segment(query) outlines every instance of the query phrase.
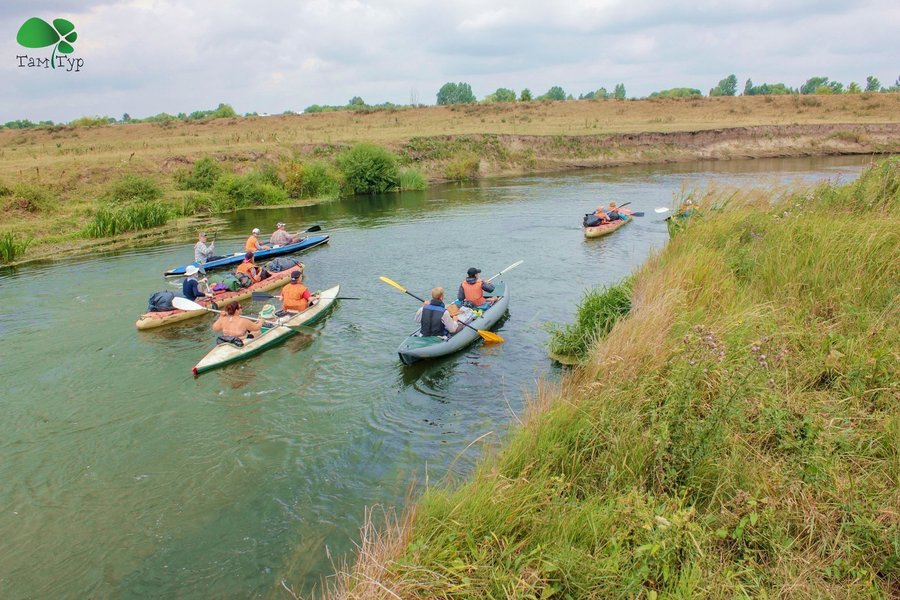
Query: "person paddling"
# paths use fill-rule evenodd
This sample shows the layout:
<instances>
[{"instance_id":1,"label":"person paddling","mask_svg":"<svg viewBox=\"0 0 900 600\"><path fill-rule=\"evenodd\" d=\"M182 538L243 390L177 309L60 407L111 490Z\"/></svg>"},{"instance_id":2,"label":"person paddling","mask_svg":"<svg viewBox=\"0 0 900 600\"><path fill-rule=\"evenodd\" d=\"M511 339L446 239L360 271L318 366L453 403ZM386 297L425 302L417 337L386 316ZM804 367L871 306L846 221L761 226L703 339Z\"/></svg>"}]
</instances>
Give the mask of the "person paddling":
<instances>
[{"instance_id":1,"label":"person paddling","mask_svg":"<svg viewBox=\"0 0 900 600\"><path fill-rule=\"evenodd\" d=\"M280 296L282 301L282 305L284 310L296 312L301 312L307 309L311 304L315 304L319 295L312 295L307 287L302 284L302 273L299 269L291 272L291 282L283 288Z\"/></svg>"},{"instance_id":2,"label":"person paddling","mask_svg":"<svg viewBox=\"0 0 900 600\"><path fill-rule=\"evenodd\" d=\"M182 284L182 295L187 299L191 301L195 301L199 298L212 297L211 293L201 291L197 277L199 270L195 265L188 265L185 272L187 277Z\"/></svg>"},{"instance_id":3,"label":"person paddling","mask_svg":"<svg viewBox=\"0 0 900 600\"><path fill-rule=\"evenodd\" d=\"M253 338L253 332L259 332L263 324L261 321L254 321L241 316L241 308L239 302L233 301L227 305L224 313L213 323L212 327L213 331L221 332L225 336L231 336L242 340Z\"/></svg>"},{"instance_id":4,"label":"person paddling","mask_svg":"<svg viewBox=\"0 0 900 600\"><path fill-rule=\"evenodd\" d=\"M415 317L416 322L421 323L420 332L422 336L447 336L457 332L465 326L457 320L457 316L450 313L444 305L444 289L440 287L432 288L432 299L421 306L417 311Z\"/></svg>"},{"instance_id":5,"label":"person paddling","mask_svg":"<svg viewBox=\"0 0 900 600\"><path fill-rule=\"evenodd\" d=\"M280 246L289 245L300 241L301 237L300 235L294 236L287 232L285 223L284 222L277 223L275 233L274 231L270 238L270 244L274 246Z\"/></svg>"},{"instance_id":6,"label":"person paddling","mask_svg":"<svg viewBox=\"0 0 900 600\"><path fill-rule=\"evenodd\" d=\"M214 241L207 246L207 235L205 232L201 232L198 237L198 241L195 245L194 250L194 261L201 265L209 261L210 258L213 254L214 246L215 242Z\"/></svg>"},{"instance_id":7,"label":"person paddling","mask_svg":"<svg viewBox=\"0 0 900 600\"><path fill-rule=\"evenodd\" d=\"M497 301L497 297L484 297L484 291L489 293L494 291L494 285L488 282L483 282L478 275L482 270L472 267L467 270L467 278L460 284L458 292L458 300L465 305L474 308L489 308L493 303Z\"/></svg>"},{"instance_id":8,"label":"person paddling","mask_svg":"<svg viewBox=\"0 0 900 600\"><path fill-rule=\"evenodd\" d=\"M269 249L269 246L261 244L258 238L260 232L259 228L254 228L252 231L245 244L245 250L248 252L252 252L254 253L260 250Z\"/></svg>"},{"instance_id":9,"label":"person paddling","mask_svg":"<svg viewBox=\"0 0 900 600\"><path fill-rule=\"evenodd\" d=\"M254 261L254 253L249 251L245 255L243 262L236 268L236 273L242 273L248 276L255 283L259 282L268 275L263 268L256 265Z\"/></svg>"}]
</instances>

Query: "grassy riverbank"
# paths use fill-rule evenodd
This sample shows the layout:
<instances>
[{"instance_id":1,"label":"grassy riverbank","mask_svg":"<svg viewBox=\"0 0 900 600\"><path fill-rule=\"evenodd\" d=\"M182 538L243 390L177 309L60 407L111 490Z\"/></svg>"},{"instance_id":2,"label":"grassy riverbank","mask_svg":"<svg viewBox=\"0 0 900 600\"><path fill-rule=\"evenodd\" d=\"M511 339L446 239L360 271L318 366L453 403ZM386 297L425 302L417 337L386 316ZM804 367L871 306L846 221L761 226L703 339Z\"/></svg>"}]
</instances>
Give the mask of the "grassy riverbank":
<instances>
[{"instance_id":1,"label":"grassy riverbank","mask_svg":"<svg viewBox=\"0 0 900 600\"><path fill-rule=\"evenodd\" d=\"M588 347L584 363L556 389L540 387L520 427L496 454L484 460L468 483L427 492L414 511L379 538L367 529L357 569L333 595L359 598L582 597L892 597L900 593L900 213L900 161L892 159L870 169L856 183L772 196L761 193L703 200L701 212L626 285L632 300L602 337Z\"/></svg>"},{"instance_id":2,"label":"grassy riverbank","mask_svg":"<svg viewBox=\"0 0 900 600\"><path fill-rule=\"evenodd\" d=\"M200 122L87 126L57 126L26 130L0 130L0 240L13 236L5 246L16 260L43 258L164 239L189 240L208 216L240 206L308 203L340 193L351 178L340 176L340 156L358 142L373 143L391 152L398 166L398 186L417 187L431 182L631 164L716 159L900 152L900 94L862 94L834 96L769 96L466 105L209 120ZM190 172L207 156L222 170L218 187L198 189ZM120 193L130 183L140 182L141 194L151 191L152 206L138 213L127 206L136 196ZM155 225L150 234L133 233ZM130 229L118 234L123 223Z\"/></svg>"}]
</instances>

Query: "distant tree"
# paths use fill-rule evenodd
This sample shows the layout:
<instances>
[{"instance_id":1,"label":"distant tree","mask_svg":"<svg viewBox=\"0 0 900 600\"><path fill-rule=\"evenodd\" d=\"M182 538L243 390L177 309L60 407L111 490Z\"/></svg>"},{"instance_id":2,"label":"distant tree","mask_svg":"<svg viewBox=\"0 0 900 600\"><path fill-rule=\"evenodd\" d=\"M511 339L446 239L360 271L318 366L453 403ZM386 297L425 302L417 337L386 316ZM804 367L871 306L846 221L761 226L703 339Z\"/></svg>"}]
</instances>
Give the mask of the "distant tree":
<instances>
[{"instance_id":1,"label":"distant tree","mask_svg":"<svg viewBox=\"0 0 900 600\"><path fill-rule=\"evenodd\" d=\"M600 100L604 100L610 97L610 95L607 90L603 86L594 93L594 99Z\"/></svg>"},{"instance_id":2,"label":"distant tree","mask_svg":"<svg viewBox=\"0 0 900 600\"><path fill-rule=\"evenodd\" d=\"M782 83L770 84L764 83L758 86L754 86L749 78L745 85L743 94L746 96L761 95L784 95L796 93L792 88L791 88Z\"/></svg>"},{"instance_id":3,"label":"distant tree","mask_svg":"<svg viewBox=\"0 0 900 600\"><path fill-rule=\"evenodd\" d=\"M124 113L121 120L123 121L121 122L127 123L131 121L132 120L129 114L130 113Z\"/></svg>"},{"instance_id":4,"label":"distant tree","mask_svg":"<svg viewBox=\"0 0 900 600\"><path fill-rule=\"evenodd\" d=\"M441 87L437 94L437 104L442 105L466 103L474 103L476 99L469 84L464 82L456 83L448 82Z\"/></svg>"},{"instance_id":5,"label":"distant tree","mask_svg":"<svg viewBox=\"0 0 900 600\"><path fill-rule=\"evenodd\" d=\"M900 91L900 76L898 76L898 77L893 86L892 86L886 90L882 87L882 91L887 91L894 92Z\"/></svg>"},{"instance_id":6,"label":"distant tree","mask_svg":"<svg viewBox=\"0 0 900 600\"><path fill-rule=\"evenodd\" d=\"M492 99L489 101L498 102L516 102L516 94L514 90L502 87L497 89L494 93L488 96L485 100Z\"/></svg>"},{"instance_id":7,"label":"distant tree","mask_svg":"<svg viewBox=\"0 0 900 600\"><path fill-rule=\"evenodd\" d=\"M362 107L367 106L365 102L362 98L358 96L353 96L348 102L348 106L353 107Z\"/></svg>"},{"instance_id":8,"label":"distant tree","mask_svg":"<svg viewBox=\"0 0 900 600\"><path fill-rule=\"evenodd\" d=\"M738 83L736 75L732 74L727 77L719 81L717 86L711 89L709 93L710 96L736 96Z\"/></svg>"},{"instance_id":9,"label":"distant tree","mask_svg":"<svg viewBox=\"0 0 900 600\"><path fill-rule=\"evenodd\" d=\"M866 79L866 83L865 92L878 92L881 88L880 82L877 77L869 75Z\"/></svg>"},{"instance_id":10,"label":"distant tree","mask_svg":"<svg viewBox=\"0 0 900 600\"><path fill-rule=\"evenodd\" d=\"M847 89L847 93L850 94L857 94L861 92L861 88L859 84L855 82L851 82L848 87Z\"/></svg>"},{"instance_id":11,"label":"distant tree","mask_svg":"<svg viewBox=\"0 0 900 600\"><path fill-rule=\"evenodd\" d=\"M591 100L595 98L595 93L596 92L592 91L585 94L580 94L578 99L581 100Z\"/></svg>"},{"instance_id":12,"label":"distant tree","mask_svg":"<svg viewBox=\"0 0 900 600\"><path fill-rule=\"evenodd\" d=\"M615 86L613 95L615 99L626 99L626 92L624 84L620 83Z\"/></svg>"},{"instance_id":13,"label":"distant tree","mask_svg":"<svg viewBox=\"0 0 900 600\"><path fill-rule=\"evenodd\" d=\"M563 88L559 86L552 86L546 93L538 97L539 100L554 101L566 100L566 94Z\"/></svg>"},{"instance_id":14,"label":"distant tree","mask_svg":"<svg viewBox=\"0 0 900 600\"><path fill-rule=\"evenodd\" d=\"M698 89L681 87L683 88L673 88L651 93L649 97L652 98L672 98L695 97L702 97L702 92Z\"/></svg>"},{"instance_id":15,"label":"distant tree","mask_svg":"<svg viewBox=\"0 0 900 600\"><path fill-rule=\"evenodd\" d=\"M3 125L4 128L11 129L26 129L31 128L37 125L29 120L25 119L23 120L18 120L7 122Z\"/></svg>"},{"instance_id":16,"label":"distant tree","mask_svg":"<svg viewBox=\"0 0 900 600\"><path fill-rule=\"evenodd\" d=\"M748 78L745 84L744 88L743 95L747 96L748 95L754 95L752 92L754 87L752 81L752 79Z\"/></svg>"},{"instance_id":17,"label":"distant tree","mask_svg":"<svg viewBox=\"0 0 900 600\"><path fill-rule=\"evenodd\" d=\"M815 90L821 86L827 85L829 78L827 77L810 77L800 88L800 94L811 94L815 93Z\"/></svg>"},{"instance_id":18,"label":"distant tree","mask_svg":"<svg viewBox=\"0 0 900 600\"><path fill-rule=\"evenodd\" d=\"M521 91L520 95L519 100L524 102L533 100L532 99L532 95L531 91L527 88L525 88Z\"/></svg>"},{"instance_id":19,"label":"distant tree","mask_svg":"<svg viewBox=\"0 0 900 600\"><path fill-rule=\"evenodd\" d=\"M813 93L817 95L830 95L835 93L832 87L827 85L821 85L816 88Z\"/></svg>"},{"instance_id":20,"label":"distant tree","mask_svg":"<svg viewBox=\"0 0 900 600\"><path fill-rule=\"evenodd\" d=\"M237 116L237 114L233 108L228 104L220 103L210 116L213 118L228 118Z\"/></svg>"}]
</instances>

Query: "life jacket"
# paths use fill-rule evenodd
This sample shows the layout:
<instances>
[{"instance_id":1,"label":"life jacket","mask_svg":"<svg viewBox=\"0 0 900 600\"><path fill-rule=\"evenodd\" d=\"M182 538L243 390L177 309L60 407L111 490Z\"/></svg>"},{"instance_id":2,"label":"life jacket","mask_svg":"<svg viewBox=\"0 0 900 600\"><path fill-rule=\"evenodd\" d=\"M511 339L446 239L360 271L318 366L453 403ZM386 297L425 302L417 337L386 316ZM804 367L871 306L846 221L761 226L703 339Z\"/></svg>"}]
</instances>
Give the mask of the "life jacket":
<instances>
[{"instance_id":1,"label":"life jacket","mask_svg":"<svg viewBox=\"0 0 900 600\"><path fill-rule=\"evenodd\" d=\"M242 274L250 279L250 285L255 282L261 280L261 275L259 267L251 262L245 261L238 266L235 272L237 277L240 279ZM244 281L241 281L242 285L244 285Z\"/></svg>"},{"instance_id":2,"label":"life jacket","mask_svg":"<svg viewBox=\"0 0 900 600\"><path fill-rule=\"evenodd\" d=\"M482 282L479 277L474 283L469 283L466 279L461 283L464 293L464 300L470 302L475 306L480 306L486 302L483 293Z\"/></svg>"},{"instance_id":3,"label":"life jacket","mask_svg":"<svg viewBox=\"0 0 900 600\"><path fill-rule=\"evenodd\" d=\"M245 244L245 251L250 252L257 252L259 245L258 238L252 234L247 240Z\"/></svg>"},{"instance_id":4,"label":"life jacket","mask_svg":"<svg viewBox=\"0 0 900 600\"><path fill-rule=\"evenodd\" d=\"M446 309L442 302L438 300L433 300L428 304L424 305L421 317L421 327L420 331L423 336L443 336L448 335L448 330L443 326L442 317Z\"/></svg>"},{"instance_id":5,"label":"life jacket","mask_svg":"<svg viewBox=\"0 0 900 600\"><path fill-rule=\"evenodd\" d=\"M309 305L309 300L303 297L308 290L302 283L290 283L282 289L283 308L287 310L297 311L301 312L307 309Z\"/></svg>"}]
</instances>

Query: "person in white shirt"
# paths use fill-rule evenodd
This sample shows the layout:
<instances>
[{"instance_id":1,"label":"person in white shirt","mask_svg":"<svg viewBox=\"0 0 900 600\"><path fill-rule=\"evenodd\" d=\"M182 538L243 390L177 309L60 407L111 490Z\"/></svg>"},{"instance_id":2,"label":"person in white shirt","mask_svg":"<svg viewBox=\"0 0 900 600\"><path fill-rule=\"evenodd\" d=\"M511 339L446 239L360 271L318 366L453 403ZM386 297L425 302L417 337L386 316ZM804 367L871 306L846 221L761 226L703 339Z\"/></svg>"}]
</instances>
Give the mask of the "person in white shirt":
<instances>
[{"instance_id":1,"label":"person in white shirt","mask_svg":"<svg viewBox=\"0 0 900 600\"><path fill-rule=\"evenodd\" d=\"M207 240L207 235L204 231L199 234L199 239L194 248L194 258L195 262L202 265L202 264L206 263L213 254L214 246L214 241L207 246L206 242Z\"/></svg>"}]
</instances>

